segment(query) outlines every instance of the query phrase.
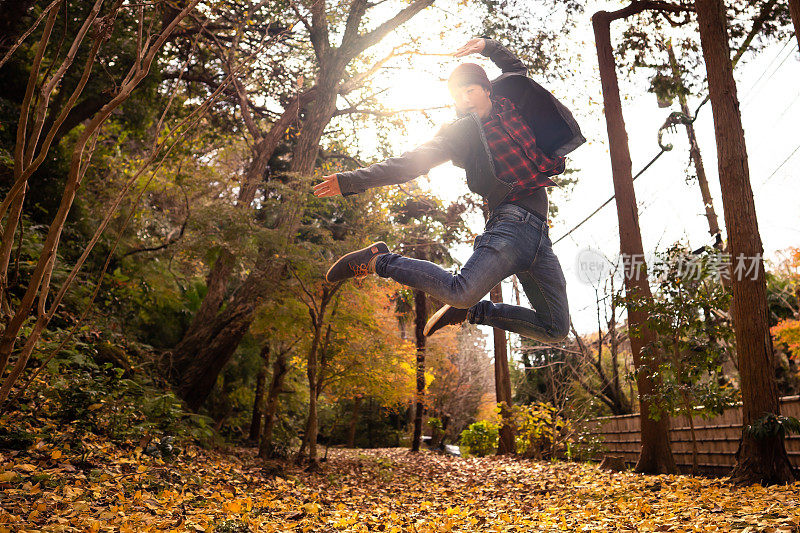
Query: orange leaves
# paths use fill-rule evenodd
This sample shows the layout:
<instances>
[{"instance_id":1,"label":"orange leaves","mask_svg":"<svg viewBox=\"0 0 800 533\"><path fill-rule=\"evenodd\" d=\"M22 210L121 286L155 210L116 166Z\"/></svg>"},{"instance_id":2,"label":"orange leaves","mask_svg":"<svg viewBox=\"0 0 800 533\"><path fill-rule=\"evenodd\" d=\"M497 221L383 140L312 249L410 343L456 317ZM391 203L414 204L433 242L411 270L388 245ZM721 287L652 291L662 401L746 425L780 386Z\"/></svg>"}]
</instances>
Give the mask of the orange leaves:
<instances>
[{"instance_id":1,"label":"orange leaves","mask_svg":"<svg viewBox=\"0 0 800 533\"><path fill-rule=\"evenodd\" d=\"M309 473L287 464L287 477L266 477L251 450L238 449L231 456L192 449L167 466L143 455L134 461L124 450L103 449L105 463L89 474L66 463L50 466L25 456L28 452L0 453L0 489L3 493L0 532L26 530L140 532L144 531L273 532L304 531L464 532L483 531L793 531L800 527L800 483L783 487L733 487L724 480L667 475L655 476L601 471L595 466L578 463L553 463L493 457L467 459L447 457L427 452L412 454L404 449L360 450L331 450L321 473Z\"/></svg>"},{"instance_id":2,"label":"orange leaves","mask_svg":"<svg viewBox=\"0 0 800 533\"><path fill-rule=\"evenodd\" d=\"M800 357L800 320L790 319L784 319L770 329L770 331L777 341L786 344L792 357L796 358Z\"/></svg>"}]
</instances>

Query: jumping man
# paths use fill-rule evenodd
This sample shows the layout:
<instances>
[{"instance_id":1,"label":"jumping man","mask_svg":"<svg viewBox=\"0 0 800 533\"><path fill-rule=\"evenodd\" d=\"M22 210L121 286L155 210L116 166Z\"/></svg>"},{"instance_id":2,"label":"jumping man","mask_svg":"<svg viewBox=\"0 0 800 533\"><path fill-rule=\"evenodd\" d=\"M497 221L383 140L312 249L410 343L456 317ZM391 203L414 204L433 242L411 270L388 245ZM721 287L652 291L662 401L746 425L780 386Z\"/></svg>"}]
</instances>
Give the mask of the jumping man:
<instances>
[{"instance_id":1,"label":"jumping man","mask_svg":"<svg viewBox=\"0 0 800 533\"><path fill-rule=\"evenodd\" d=\"M431 317L424 330L426 336L445 326L468 322L496 327L544 342L557 342L567 337L570 322L565 278L549 237L547 186L557 185L549 178L565 171L565 155L585 141L570 112L549 93L526 75L528 69L496 40L479 38L470 40L452 55L460 57L477 52L489 57L504 73L491 82L482 67L473 63L460 64L449 77L448 87L454 100L458 119L440 129L433 139L404 154L364 168L327 176L313 188L316 196L352 195L373 187L403 183L426 173L433 167L448 161L465 170L469 188L483 197L489 210L484 233L475 238L473 254L456 275L432 263L391 253L383 241L341 257L327 272L326 281L333 282L373 273L423 291L446 304ZM533 308L480 300L497 284L516 273Z\"/></svg>"}]
</instances>

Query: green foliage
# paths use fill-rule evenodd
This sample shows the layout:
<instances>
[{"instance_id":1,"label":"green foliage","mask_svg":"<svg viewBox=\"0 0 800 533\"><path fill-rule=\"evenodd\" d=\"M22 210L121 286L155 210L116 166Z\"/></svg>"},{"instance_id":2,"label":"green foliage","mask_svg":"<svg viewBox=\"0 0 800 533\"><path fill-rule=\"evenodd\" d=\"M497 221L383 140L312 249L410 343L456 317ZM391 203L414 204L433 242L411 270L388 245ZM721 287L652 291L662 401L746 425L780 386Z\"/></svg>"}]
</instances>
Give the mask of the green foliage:
<instances>
[{"instance_id":1,"label":"green foliage","mask_svg":"<svg viewBox=\"0 0 800 533\"><path fill-rule=\"evenodd\" d=\"M499 426L495 423L487 421L479 421L472 424L460 434L460 445L466 447L469 453L478 456L484 456L494 452L498 446Z\"/></svg>"},{"instance_id":2,"label":"green foliage","mask_svg":"<svg viewBox=\"0 0 800 533\"><path fill-rule=\"evenodd\" d=\"M0 425L0 449L19 450L23 450L35 443L36 439L33 433L4 425Z\"/></svg>"},{"instance_id":3,"label":"green foliage","mask_svg":"<svg viewBox=\"0 0 800 533\"><path fill-rule=\"evenodd\" d=\"M512 424L515 436L516 452L524 457L536 459L582 459L592 457L599 450L602 441L598 437L586 430L580 422L570 420L556 409L552 404L544 402L535 402L527 405L515 405L512 409Z\"/></svg>"},{"instance_id":4,"label":"green foliage","mask_svg":"<svg viewBox=\"0 0 800 533\"><path fill-rule=\"evenodd\" d=\"M679 16L659 16L646 9L643 13L625 18L621 36L616 42L615 57L620 69L630 72L643 67L652 73L649 90L660 98L668 100L680 93L701 96L705 86L705 69L698 34L694 32L675 32L674 27L678 24L687 24L691 19L689 11ZM737 0L725 3L728 10L728 32L731 39L731 49L735 51L744 43L745 38L753 27L754 20L761 18L763 9L767 2L754 2ZM757 36L749 45L748 50L758 50L777 40L782 40L788 37L792 30L787 3L778 1L774 3ZM675 54L681 71L682 83L675 83L666 50L666 42L673 36ZM753 57L748 54L745 59Z\"/></svg>"},{"instance_id":5,"label":"green foliage","mask_svg":"<svg viewBox=\"0 0 800 533\"><path fill-rule=\"evenodd\" d=\"M745 431L755 439L760 440L776 436L783 438L789 434L796 434L800 433L800 422L797 418L773 414L775 413L769 413L746 427Z\"/></svg>"},{"instance_id":6,"label":"green foliage","mask_svg":"<svg viewBox=\"0 0 800 533\"><path fill-rule=\"evenodd\" d=\"M213 435L209 419L186 411L172 392L148 378L146 374L127 363L131 348L98 340L92 331L78 332L78 341L67 345L44 368L39 380L34 382L20 401L18 408L8 416L21 418L29 426L25 431L31 435L38 434L46 439L61 438L81 448L94 435L105 437L118 444L130 444L162 437L173 437L207 442ZM59 330L41 345L44 350L52 350L67 331ZM53 424L70 429L56 436L46 428ZM33 353L38 360L48 356L50 351ZM26 436L8 434L18 441ZM28 416L35 413L35 419Z\"/></svg>"},{"instance_id":7,"label":"green foliage","mask_svg":"<svg viewBox=\"0 0 800 533\"><path fill-rule=\"evenodd\" d=\"M723 287L719 276L724 275L725 256L715 249L707 246L699 253L690 254L685 247L675 243L666 252L657 254L657 261L652 267L654 294L651 302L636 295L622 297L619 301L630 302L634 309L645 313L647 326L656 333L656 340L642 349L643 363L638 370L653 379L654 391L646 398L651 402L650 417L656 420L665 413L678 413L688 416L695 414L708 417L718 414L738 400L738 391L723 372L723 363L733 349L733 333L731 325L719 312L728 309L731 293ZM640 331L631 329L631 335L638 335Z\"/></svg>"},{"instance_id":8,"label":"green foliage","mask_svg":"<svg viewBox=\"0 0 800 533\"><path fill-rule=\"evenodd\" d=\"M355 448L381 448L401 446L407 433L406 428L407 410L394 405L384 405L380 398L369 397L364 398L357 417L354 444ZM334 445L346 445L349 428L352 417L353 403L349 400L341 400L333 403L326 402L326 406L320 413L320 430L326 443Z\"/></svg>"}]
</instances>

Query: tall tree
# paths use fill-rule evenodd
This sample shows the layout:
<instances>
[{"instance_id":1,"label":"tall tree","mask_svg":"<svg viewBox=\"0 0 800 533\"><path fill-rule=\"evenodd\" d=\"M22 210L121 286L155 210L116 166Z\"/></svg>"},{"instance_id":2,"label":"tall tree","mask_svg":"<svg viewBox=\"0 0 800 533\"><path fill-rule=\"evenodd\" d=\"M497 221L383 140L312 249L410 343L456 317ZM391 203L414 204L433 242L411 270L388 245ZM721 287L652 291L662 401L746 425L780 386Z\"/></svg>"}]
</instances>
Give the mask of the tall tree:
<instances>
[{"instance_id":1,"label":"tall tree","mask_svg":"<svg viewBox=\"0 0 800 533\"><path fill-rule=\"evenodd\" d=\"M516 449L512 421L512 410L513 402L510 375L508 361L508 351L507 334L503 329L493 328L494 365L495 375L495 392L497 401L500 405L500 412L501 426L499 432L497 455L514 454ZM490 291L491 302L502 303L503 299L501 282Z\"/></svg>"},{"instance_id":2,"label":"tall tree","mask_svg":"<svg viewBox=\"0 0 800 533\"><path fill-rule=\"evenodd\" d=\"M795 36L798 42L798 46L800 49L800 0L788 0L791 17L793 25L795 29Z\"/></svg>"},{"instance_id":3,"label":"tall tree","mask_svg":"<svg viewBox=\"0 0 800 533\"><path fill-rule=\"evenodd\" d=\"M725 6L722 0L696 0L696 7L702 48L706 66L716 136L719 175L731 258L737 263L732 270L732 311L738 358L743 406L743 427L742 438L737 454L737 464L730 479L740 483L786 483L794 480L781 432L757 432L758 427L779 414L779 404L774 373L774 353L769 330L764 266L762 258L763 248L759 232L750 180L747 153L730 53ZM755 269L741 268L742 262Z\"/></svg>"},{"instance_id":4,"label":"tall tree","mask_svg":"<svg viewBox=\"0 0 800 533\"><path fill-rule=\"evenodd\" d=\"M262 348L260 355L260 364L259 371L256 378L256 384L249 435L249 441L258 442L261 432L264 411L266 392L267 394L266 385L268 374L270 347L268 340Z\"/></svg>"},{"instance_id":5,"label":"tall tree","mask_svg":"<svg viewBox=\"0 0 800 533\"><path fill-rule=\"evenodd\" d=\"M724 251L724 241L721 233L697 139L694 124L696 117L690 110L687 97L699 88L705 91L705 73L702 69L700 54L699 36L683 31L674 38L664 38L676 26L684 27L691 21L688 10L685 16L679 20L651 16L643 12L630 18L617 50L620 66L628 66L633 69L642 67L656 72L650 79L650 91L654 92L661 103L670 102L677 97L681 111L671 113L659 131L659 144L664 151L672 150L673 146L662 142L662 133L681 124L685 127L689 143L690 160L694 167L696 180L699 186L711 237L714 238L714 247ZM738 0L727 3L727 8L736 22L730 30L731 42L737 43L737 49L732 61L734 68L747 52L759 49L772 39L782 38L788 17L788 10L782 9L777 0L767 0L755 3ZM699 112L708 100L707 95L694 111ZM666 50L666 61L663 56Z\"/></svg>"},{"instance_id":6,"label":"tall tree","mask_svg":"<svg viewBox=\"0 0 800 533\"><path fill-rule=\"evenodd\" d=\"M309 404L306 430L298 457L298 461L303 458L305 444L308 444L308 459L313 469L317 464L318 405L318 401L322 386L322 376L325 369L332 328L328 322L331 318L326 316L327 310L342 283L331 285L324 283L321 289L321 294L316 294L300 282L307 297L302 299L308 308L312 329L312 340L309 348L306 367L309 389ZM334 305L332 315L337 310ZM322 332L326 329L324 337Z\"/></svg>"},{"instance_id":7,"label":"tall tree","mask_svg":"<svg viewBox=\"0 0 800 533\"><path fill-rule=\"evenodd\" d=\"M414 290L415 329L416 357L416 368L415 379L416 387L415 406L414 427L412 439L412 452L419 452L422 433L422 422L425 409L425 390L426 386L425 371L426 338L423 332L428 316L428 299L426 294L420 290Z\"/></svg>"},{"instance_id":8,"label":"tall tree","mask_svg":"<svg viewBox=\"0 0 800 533\"><path fill-rule=\"evenodd\" d=\"M652 299L647 277L635 194L632 178L632 166L626 130L622 110L619 87L610 34L610 25L613 20L625 18L648 9L673 12L685 11L685 7L658 1L634 1L627 7L614 12L598 11L592 18L595 35L608 135L620 235L620 252L623 258L626 295ZM671 450L669 438L669 419L662 415L657 421L650 417L650 403L646 398L654 389L651 376L656 375L657 360L652 356L643 362L642 347L653 343L654 333L647 327L645 314L628 305L629 338L635 367L639 368L645 363L651 367L650 372L636 373L639 392L642 448L635 470L647 473L675 473L677 469Z\"/></svg>"},{"instance_id":9,"label":"tall tree","mask_svg":"<svg viewBox=\"0 0 800 533\"><path fill-rule=\"evenodd\" d=\"M414 186L409 193L396 196L391 209L395 223L399 226L398 231L402 236L400 251L404 255L441 264L452 264L454 261L447 248L463 235L464 225L461 215L466 207L458 201L445 208L435 197L427 196ZM432 301L423 291L413 290L413 296L415 317L414 322L415 339L417 351L417 365L416 372L417 394L415 404L414 431L412 441L412 450L418 452L422 433L422 421L425 409L425 360L427 340L423 332Z\"/></svg>"},{"instance_id":10,"label":"tall tree","mask_svg":"<svg viewBox=\"0 0 800 533\"><path fill-rule=\"evenodd\" d=\"M374 5L365 0L355 0L350 4L343 27L331 27L330 21L332 16L325 1L310 2L305 13L295 4L291 4L306 30L314 52L317 76L313 85L315 91L314 98L303 110L299 132L293 148L290 169L293 175L298 177L295 183L298 190L303 191L307 184L301 177L307 178L313 172L319 151L319 143L325 128L337 110L336 104L339 93L358 83L371 74L369 70L347 77L347 70L352 61L366 50L379 42L388 34L433 3L433 0L415 0L401 9L393 16L373 29L362 33L365 15ZM191 408L198 409L207 397L220 371L233 354L250 325L260 301L264 298L271 282L281 278L284 271L283 251L294 240L303 211L306 195L301 193L287 203L275 226L277 241L263 247L249 275L234 293L227 304L205 323L193 329L174 349L174 359L179 369L178 391ZM338 47L331 44L331 32L342 35Z\"/></svg>"},{"instance_id":11,"label":"tall tree","mask_svg":"<svg viewBox=\"0 0 800 533\"><path fill-rule=\"evenodd\" d=\"M92 71L100 49L112 35L115 22L124 10L121 1L111 2L104 12L103 0L96 0L86 13L63 59L58 54L47 69L43 61L62 2L53 2L37 45L20 109L14 153L13 183L0 205L0 218L5 217L0 246L0 312L7 321L0 342L0 377L4 373L22 328L32 314L36 315L35 322L9 374L0 388L0 405L6 400L12 387L25 369L30 356L45 329L58 309L65 295L128 189L121 191L110 207L106 216L55 296L48 298L60 243L67 219L93 155L100 129L111 115L125 102L148 75L154 62L171 35L196 7L198 0L190 0L165 27L155 31L153 22L158 13L152 6L139 6L137 11L138 25L136 53L121 82L111 91L109 100L92 116L72 146L68 172L60 194L59 204L50 224L34 269L31 274L23 295L12 310L6 299L8 267L15 233L22 219L22 211L29 180L45 160L59 129L92 77ZM81 68L78 82L65 102L61 96L71 91L56 92L57 88L71 68L78 51L89 48ZM162 147L163 138L156 140L140 172L156 159ZM49 125L46 120L48 114L58 117ZM156 136L162 131L163 121L158 124ZM183 130L179 125L173 132Z\"/></svg>"},{"instance_id":12,"label":"tall tree","mask_svg":"<svg viewBox=\"0 0 800 533\"><path fill-rule=\"evenodd\" d=\"M258 457L267 459L272 457L274 452L273 443L273 431L279 407L279 396L283 391L283 385L284 379L288 370L287 359L287 355L290 349L281 349L277 353L272 365L272 375L269 387L264 404L264 411L263 428L260 435Z\"/></svg>"}]
</instances>

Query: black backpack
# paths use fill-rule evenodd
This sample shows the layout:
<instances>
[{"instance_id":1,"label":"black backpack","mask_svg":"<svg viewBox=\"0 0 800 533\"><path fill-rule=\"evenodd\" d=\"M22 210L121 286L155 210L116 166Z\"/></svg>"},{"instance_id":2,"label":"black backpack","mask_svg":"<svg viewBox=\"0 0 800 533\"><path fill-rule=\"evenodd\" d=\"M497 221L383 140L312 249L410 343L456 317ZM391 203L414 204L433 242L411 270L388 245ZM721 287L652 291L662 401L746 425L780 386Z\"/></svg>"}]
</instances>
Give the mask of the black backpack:
<instances>
[{"instance_id":1,"label":"black backpack","mask_svg":"<svg viewBox=\"0 0 800 533\"><path fill-rule=\"evenodd\" d=\"M494 95L505 97L512 101L520 113L532 129L536 138L536 144L546 154L550 156L565 156L587 141L581 131L571 112L548 91L532 79L522 74L504 74L492 82L492 91Z\"/></svg>"}]
</instances>

